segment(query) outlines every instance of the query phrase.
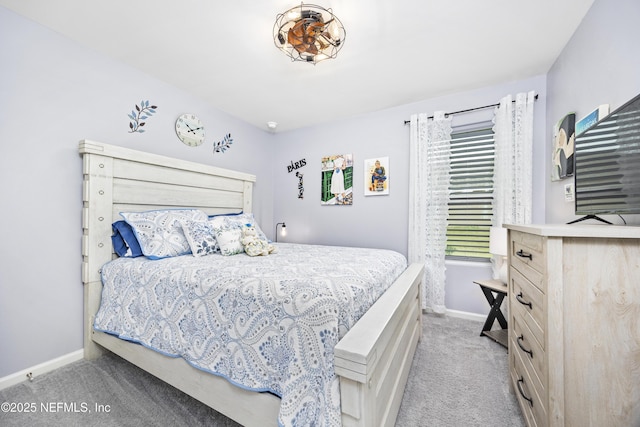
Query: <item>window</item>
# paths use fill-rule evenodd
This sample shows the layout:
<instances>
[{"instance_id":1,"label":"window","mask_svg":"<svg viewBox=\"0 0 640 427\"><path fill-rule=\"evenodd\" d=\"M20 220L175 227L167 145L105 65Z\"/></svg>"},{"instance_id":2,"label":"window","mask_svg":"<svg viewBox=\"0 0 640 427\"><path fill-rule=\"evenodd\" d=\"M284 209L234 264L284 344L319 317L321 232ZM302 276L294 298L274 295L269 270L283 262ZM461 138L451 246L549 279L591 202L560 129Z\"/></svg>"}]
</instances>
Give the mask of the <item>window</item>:
<instances>
[{"instance_id":1,"label":"window","mask_svg":"<svg viewBox=\"0 0 640 427\"><path fill-rule=\"evenodd\" d=\"M451 136L451 145L450 199L448 209L447 238L447 247L446 252L447 258L460 259L489 259L489 231L491 226L493 193L494 147L494 135L489 123L481 129L463 131L454 129Z\"/></svg>"}]
</instances>

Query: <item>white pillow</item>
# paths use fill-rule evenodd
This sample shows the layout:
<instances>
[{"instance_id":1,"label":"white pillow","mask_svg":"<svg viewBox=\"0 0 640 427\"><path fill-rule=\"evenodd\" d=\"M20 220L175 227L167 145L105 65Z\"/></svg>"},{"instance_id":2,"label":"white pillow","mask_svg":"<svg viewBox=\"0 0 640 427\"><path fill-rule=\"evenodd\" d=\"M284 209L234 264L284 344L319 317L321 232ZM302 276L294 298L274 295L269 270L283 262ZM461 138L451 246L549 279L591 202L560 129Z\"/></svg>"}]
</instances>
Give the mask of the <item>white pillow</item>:
<instances>
[{"instance_id":1,"label":"white pillow","mask_svg":"<svg viewBox=\"0 0 640 427\"><path fill-rule=\"evenodd\" d=\"M120 214L132 228L141 247L142 253L150 259L158 259L182 255L190 253L191 249L182 228L181 223L188 220L201 221L207 221L208 217L205 212L195 209L184 210L177 209L173 210L161 210L141 212L124 212Z\"/></svg>"},{"instance_id":2,"label":"white pillow","mask_svg":"<svg viewBox=\"0 0 640 427\"><path fill-rule=\"evenodd\" d=\"M237 228L241 230L245 224L250 224L255 227L258 237L262 240L269 242L264 232L260 228L255 219L252 213L240 213L242 214L223 215L214 217L209 220L213 225L214 229L222 228L227 229Z\"/></svg>"},{"instance_id":3,"label":"white pillow","mask_svg":"<svg viewBox=\"0 0 640 427\"><path fill-rule=\"evenodd\" d=\"M208 221L202 221L186 220L181 223L183 231L188 242L193 256L198 257L215 253L220 251L214 232L212 224Z\"/></svg>"},{"instance_id":4,"label":"white pillow","mask_svg":"<svg viewBox=\"0 0 640 427\"><path fill-rule=\"evenodd\" d=\"M241 242L242 234L242 230L239 228L223 228L219 227L214 229L214 234L220 249L220 254L227 256L239 254L244 252L244 247Z\"/></svg>"}]
</instances>

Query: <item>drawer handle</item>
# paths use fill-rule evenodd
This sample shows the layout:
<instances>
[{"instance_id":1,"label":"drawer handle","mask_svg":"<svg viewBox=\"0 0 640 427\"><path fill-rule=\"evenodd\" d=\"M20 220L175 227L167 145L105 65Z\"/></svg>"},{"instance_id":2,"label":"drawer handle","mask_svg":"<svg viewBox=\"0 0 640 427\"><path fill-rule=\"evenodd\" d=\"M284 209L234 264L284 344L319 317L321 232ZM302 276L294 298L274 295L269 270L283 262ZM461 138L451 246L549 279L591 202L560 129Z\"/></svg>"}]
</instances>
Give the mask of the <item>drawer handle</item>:
<instances>
[{"instance_id":1,"label":"drawer handle","mask_svg":"<svg viewBox=\"0 0 640 427\"><path fill-rule=\"evenodd\" d=\"M524 352L529 354L529 357L533 359L533 354L532 350L529 350L525 349L521 342L522 341L524 340L524 336L522 335L520 335L517 339L517 343L521 350Z\"/></svg>"},{"instance_id":2,"label":"drawer handle","mask_svg":"<svg viewBox=\"0 0 640 427\"><path fill-rule=\"evenodd\" d=\"M522 299L523 295L522 292L521 292L516 295L516 300L523 305L528 306L530 310L531 308L532 310L532 304L531 302L527 302Z\"/></svg>"},{"instance_id":3,"label":"drawer handle","mask_svg":"<svg viewBox=\"0 0 640 427\"><path fill-rule=\"evenodd\" d=\"M527 259L532 260L532 254L530 253L526 253L521 249L515 254L518 255L520 257L525 258L529 258Z\"/></svg>"},{"instance_id":4,"label":"drawer handle","mask_svg":"<svg viewBox=\"0 0 640 427\"><path fill-rule=\"evenodd\" d=\"M529 402L530 407L533 407L533 400L525 395L523 390L521 384L524 384L524 380L522 376L518 379L517 386L518 390L520 394L523 398Z\"/></svg>"}]
</instances>

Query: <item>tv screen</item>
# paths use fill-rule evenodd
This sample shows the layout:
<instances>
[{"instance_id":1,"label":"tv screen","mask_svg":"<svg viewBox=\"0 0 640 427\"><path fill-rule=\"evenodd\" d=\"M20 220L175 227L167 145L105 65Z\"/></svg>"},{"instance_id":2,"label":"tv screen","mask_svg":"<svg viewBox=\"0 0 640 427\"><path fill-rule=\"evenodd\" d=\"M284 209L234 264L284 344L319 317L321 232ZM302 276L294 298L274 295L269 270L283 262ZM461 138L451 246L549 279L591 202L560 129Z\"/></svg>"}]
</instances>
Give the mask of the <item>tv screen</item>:
<instances>
[{"instance_id":1,"label":"tv screen","mask_svg":"<svg viewBox=\"0 0 640 427\"><path fill-rule=\"evenodd\" d=\"M575 144L575 213L591 218L600 214L640 214L640 94L634 98L580 134L576 135Z\"/></svg>"}]
</instances>

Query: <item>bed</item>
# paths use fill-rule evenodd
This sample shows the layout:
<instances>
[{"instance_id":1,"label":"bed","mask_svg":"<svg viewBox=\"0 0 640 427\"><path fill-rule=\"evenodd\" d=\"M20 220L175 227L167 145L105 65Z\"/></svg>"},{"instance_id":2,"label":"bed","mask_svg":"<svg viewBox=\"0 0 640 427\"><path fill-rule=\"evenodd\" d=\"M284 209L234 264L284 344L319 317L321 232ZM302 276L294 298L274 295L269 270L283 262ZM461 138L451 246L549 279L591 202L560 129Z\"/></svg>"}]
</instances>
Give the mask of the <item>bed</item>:
<instances>
[{"instance_id":1,"label":"bed","mask_svg":"<svg viewBox=\"0 0 640 427\"><path fill-rule=\"evenodd\" d=\"M251 214L254 176L248 174L87 140L82 140L78 148L83 158L83 207L82 278L85 298L84 335L85 358L94 359L107 349L245 426L277 426L282 400L275 393L249 390L222 376L209 373L183 358L152 349L134 340L120 338L112 333L94 328L103 289L102 270L106 263L116 258L111 242L112 223L121 219L120 212L140 212L165 209L198 209L212 216L242 212ZM422 332L420 301L422 266L411 263L392 283L341 337L333 349L333 369L338 382L339 418L343 426L393 426L398 412L414 353ZM285 245L279 248L282 253L298 249L295 245ZM274 263L282 257L273 257Z\"/></svg>"}]
</instances>

